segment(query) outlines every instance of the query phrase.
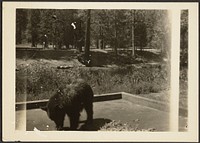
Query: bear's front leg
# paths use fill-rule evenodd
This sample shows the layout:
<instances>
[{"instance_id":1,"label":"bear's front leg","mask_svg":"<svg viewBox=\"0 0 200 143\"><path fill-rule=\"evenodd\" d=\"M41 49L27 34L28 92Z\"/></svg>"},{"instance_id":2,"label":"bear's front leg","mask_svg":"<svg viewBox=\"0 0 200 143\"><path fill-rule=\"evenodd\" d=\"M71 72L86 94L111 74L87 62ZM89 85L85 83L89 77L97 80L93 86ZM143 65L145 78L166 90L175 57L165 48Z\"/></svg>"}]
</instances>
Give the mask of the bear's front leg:
<instances>
[{"instance_id":1,"label":"bear's front leg","mask_svg":"<svg viewBox=\"0 0 200 143\"><path fill-rule=\"evenodd\" d=\"M86 106L85 104L85 108L87 115L87 119L86 123L88 124L92 124L93 122L93 105L92 100L90 104L89 102Z\"/></svg>"},{"instance_id":2,"label":"bear's front leg","mask_svg":"<svg viewBox=\"0 0 200 143\"><path fill-rule=\"evenodd\" d=\"M75 114L71 114L69 118L70 120L70 129L72 130L76 130L78 126L79 122L80 113L73 113Z\"/></svg>"},{"instance_id":3,"label":"bear's front leg","mask_svg":"<svg viewBox=\"0 0 200 143\"><path fill-rule=\"evenodd\" d=\"M56 128L58 130L62 130L63 128L64 122L64 118L60 118L60 119L55 120Z\"/></svg>"},{"instance_id":4,"label":"bear's front leg","mask_svg":"<svg viewBox=\"0 0 200 143\"><path fill-rule=\"evenodd\" d=\"M63 128L64 122L65 114L64 110L60 109L58 110L56 110L56 115L55 113L54 119L53 119L56 125L57 130L62 130Z\"/></svg>"}]
</instances>

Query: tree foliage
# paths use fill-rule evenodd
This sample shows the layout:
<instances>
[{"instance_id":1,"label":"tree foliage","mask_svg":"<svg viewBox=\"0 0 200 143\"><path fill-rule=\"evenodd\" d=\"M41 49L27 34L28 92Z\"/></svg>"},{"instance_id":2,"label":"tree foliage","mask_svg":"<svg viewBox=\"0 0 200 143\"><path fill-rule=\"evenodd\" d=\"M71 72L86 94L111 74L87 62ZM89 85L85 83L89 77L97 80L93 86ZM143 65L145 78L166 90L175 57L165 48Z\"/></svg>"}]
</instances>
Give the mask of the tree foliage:
<instances>
[{"instance_id":1,"label":"tree foliage","mask_svg":"<svg viewBox=\"0 0 200 143\"><path fill-rule=\"evenodd\" d=\"M40 30L40 24L39 26L40 22L40 11L36 9L32 9L30 12L30 33L31 37L32 47L37 47L37 43L39 42L39 38L41 38L39 36L41 31Z\"/></svg>"},{"instance_id":2,"label":"tree foliage","mask_svg":"<svg viewBox=\"0 0 200 143\"><path fill-rule=\"evenodd\" d=\"M109 47L113 49L117 53L117 49L124 48L128 48L132 47L134 40L134 46L140 49L149 48L160 49L164 53L170 49L170 36L170 27L167 10L134 10L134 14L131 13L132 9L96 9L91 11L91 20L90 31L91 35L90 42L90 46L103 49ZM32 46L36 46L37 43L42 43L42 35L47 34L50 45L56 45L57 48L61 48L78 47L80 51L84 45L85 38L87 10L75 9L33 9L23 10L21 9L17 11L17 36L17 43L21 43L23 41L32 43ZM75 22L77 28L73 30L72 22ZM134 22L132 21L134 18Z\"/></svg>"},{"instance_id":3,"label":"tree foliage","mask_svg":"<svg viewBox=\"0 0 200 143\"><path fill-rule=\"evenodd\" d=\"M182 10L181 13L181 33L180 37L181 35L180 48L180 56L181 66L187 66L188 60L188 10Z\"/></svg>"},{"instance_id":4,"label":"tree foliage","mask_svg":"<svg viewBox=\"0 0 200 143\"><path fill-rule=\"evenodd\" d=\"M23 39L26 39L25 35L26 27L28 22L27 17L27 11L23 9L17 9L16 12L16 44L21 44Z\"/></svg>"}]
</instances>

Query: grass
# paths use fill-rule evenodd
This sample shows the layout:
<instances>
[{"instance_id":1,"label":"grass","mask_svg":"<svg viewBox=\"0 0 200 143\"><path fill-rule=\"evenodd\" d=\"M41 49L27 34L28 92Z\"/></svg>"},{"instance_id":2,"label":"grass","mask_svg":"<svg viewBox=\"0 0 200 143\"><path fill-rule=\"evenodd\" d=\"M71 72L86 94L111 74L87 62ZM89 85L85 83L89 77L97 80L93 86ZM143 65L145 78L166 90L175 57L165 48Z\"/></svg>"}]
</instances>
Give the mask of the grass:
<instances>
[{"instance_id":1,"label":"grass","mask_svg":"<svg viewBox=\"0 0 200 143\"><path fill-rule=\"evenodd\" d=\"M187 101L188 103L188 71L186 67L184 69L183 67L180 71L180 73L179 82L180 80L179 84L180 88L178 89L180 89L179 92L179 106L187 109L188 105Z\"/></svg>"},{"instance_id":2,"label":"grass","mask_svg":"<svg viewBox=\"0 0 200 143\"><path fill-rule=\"evenodd\" d=\"M58 60L41 60L31 59L27 60L17 59L17 69L20 70L16 72L16 101L20 101L27 100L30 101L43 99L47 99L51 96L58 86L62 86L70 83L74 80L81 78L87 81L91 85L93 89L95 94L101 94L115 92L120 92L122 91L143 96L145 96L149 93L157 93L165 91L168 91L169 87L168 68L167 66L158 67L154 68L136 68L132 66L121 66L108 68L102 67L80 67L76 66L70 69L57 69L56 66L62 64L68 64L66 60L66 62ZM148 98L152 98L157 100L161 100L168 101L168 94L162 94L158 97L153 94L149 94ZM69 61L73 64L77 62ZM26 99L24 97L26 94Z\"/></svg>"}]
</instances>

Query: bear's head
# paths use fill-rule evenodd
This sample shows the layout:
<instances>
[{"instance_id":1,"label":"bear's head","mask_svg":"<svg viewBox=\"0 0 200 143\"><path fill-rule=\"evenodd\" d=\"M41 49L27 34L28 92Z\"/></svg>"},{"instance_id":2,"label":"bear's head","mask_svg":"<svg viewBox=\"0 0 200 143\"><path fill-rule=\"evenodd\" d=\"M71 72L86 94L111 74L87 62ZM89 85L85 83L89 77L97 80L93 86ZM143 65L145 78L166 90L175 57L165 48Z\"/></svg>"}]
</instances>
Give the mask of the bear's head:
<instances>
[{"instance_id":1,"label":"bear's head","mask_svg":"<svg viewBox=\"0 0 200 143\"><path fill-rule=\"evenodd\" d=\"M49 118L55 122L57 130L61 130L63 128L63 124L65 116L65 111L61 101L63 99L60 99L60 94L61 94L59 91L53 95L49 100L46 106L45 107L41 107L42 110L46 111Z\"/></svg>"}]
</instances>

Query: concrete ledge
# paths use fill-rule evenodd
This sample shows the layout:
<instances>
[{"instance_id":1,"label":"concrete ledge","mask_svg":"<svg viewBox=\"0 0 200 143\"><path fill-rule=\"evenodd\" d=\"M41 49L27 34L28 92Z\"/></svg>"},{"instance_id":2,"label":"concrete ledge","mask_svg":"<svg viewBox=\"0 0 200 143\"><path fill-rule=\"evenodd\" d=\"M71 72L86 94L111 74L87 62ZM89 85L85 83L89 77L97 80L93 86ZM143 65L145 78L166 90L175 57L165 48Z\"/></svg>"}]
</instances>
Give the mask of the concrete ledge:
<instances>
[{"instance_id":1,"label":"concrete ledge","mask_svg":"<svg viewBox=\"0 0 200 143\"><path fill-rule=\"evenodd\" d=\"M170 112L170 108L169 104L163 102L150 99L138 96L124 92L120 92L122 93L122 98L131 102L135 104L139 104L140 105L145 106L159 110L167 112ZM187 109L181 108L180 106L179 111L179 116L187 117L188 116L188 112Z\"/></svg>"},{"instance_id":2,"label":"concrete ledge","mask_svg":"<svg viewBox=\"0 0 200 143\"><path fill-rule=\"evenodd\" d=\"M127 93L123 92L119 92L117 93L103 94L99 95L95 95L94 98L93 102L99 102L112 100L123 99L132 102L132 103L148 107L156 109L162 111L169 112L169 104L162 102L146 98L142 97ZM48 101L48 99L46 100L32 101L24 102L20 102L16 103L16 111L21 110L28 109L26 110L32 109L36 109L42 107L46 105ZM187 109L181 108L179 108L179 116L187 117L188 115L188 113Z\"/></svg>"},{"instance_id":3,"label":"concrete ledge","mask_svg":"<svg viewBox=\"0 0 200 143\"><path fill-rule=\"evenodd\" d=\"M98 102L111 100L122 99L122 94L120 93L112 93L108 94L103 94L94 96L94 98L93 102Z\"/></svg>"},{"instance_id":4,"label":"concrete ledge","mask_svg":"<svg viewBox=\"0 0 200 143\"><path fill-rule=\"evenodd\" d=\"M17 112L19 110L28 109L26 110L32 109L36 109L42 107L46 105L48 101L48 99L46 100L31 101L25 102L20 102L16 103L16 108ZM122 94L120 93L109 93L111 94L107 94L95 95L94 98L93 102L98 102L107 101L111 100L122 99Z\"/></svg>"},{"instance_id":5,"label":"concrete ledge","mask_svg":"<svg viewBox=\"0 0 200 143\"><path fill-rule=\"evenodd\" d=\"M16 103L16 107L15 107L17 111L20 110L28 109L26 110L31 109L35 109L45 106L47 104L48 100L38 100L36 101L32 101L24 102L20 102Z\"/></svg>"},{"instance_id":6,"label":"concrete ledge","mask_svg":"<svg viewBox=\"0 0 200 143\"><path fill-rule=\"evenodd\" d=\"M122 98L131 102L135 104L137 104L149 107L163 111L169 112L169 105L163 102L158 101L142 97L141 97L131 94L123 92L122 93Z\"/></svg>"}]
</instances>

